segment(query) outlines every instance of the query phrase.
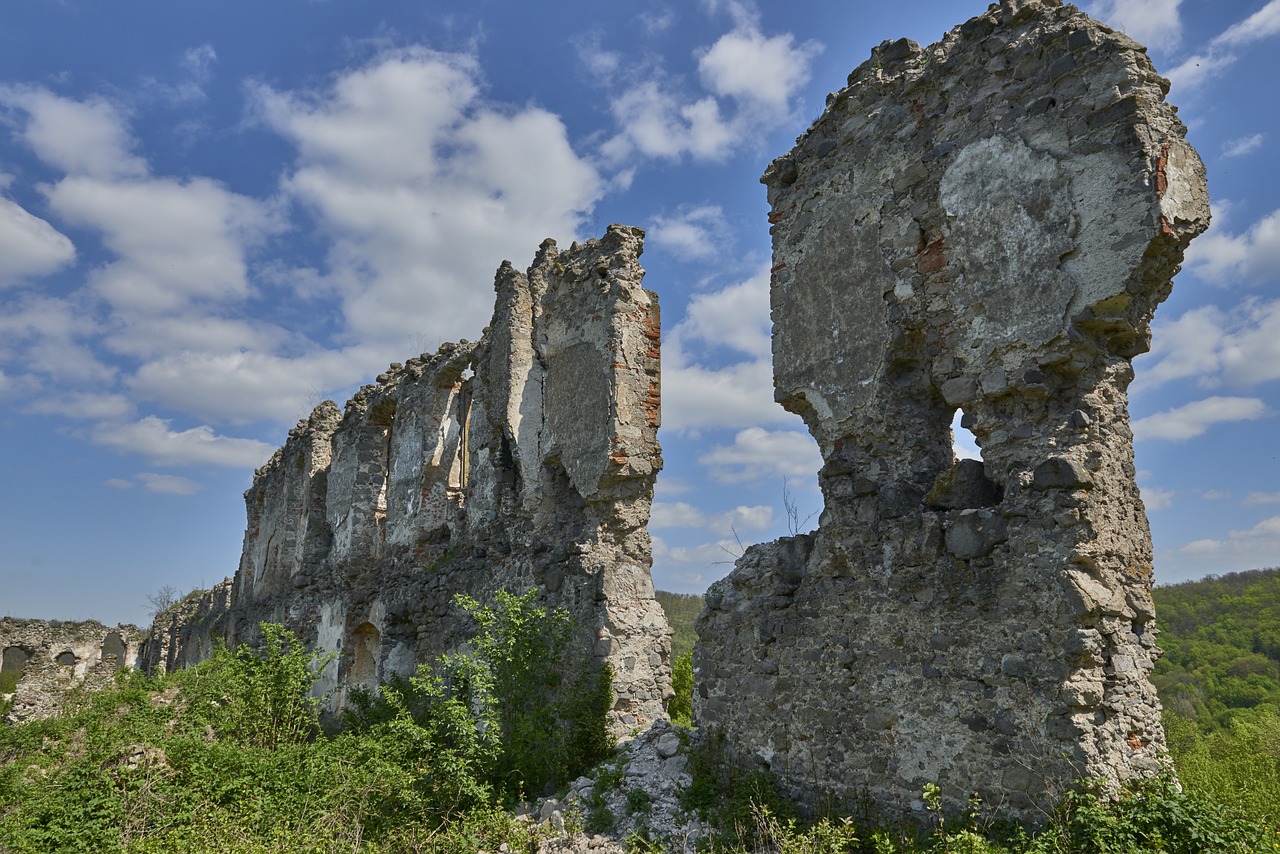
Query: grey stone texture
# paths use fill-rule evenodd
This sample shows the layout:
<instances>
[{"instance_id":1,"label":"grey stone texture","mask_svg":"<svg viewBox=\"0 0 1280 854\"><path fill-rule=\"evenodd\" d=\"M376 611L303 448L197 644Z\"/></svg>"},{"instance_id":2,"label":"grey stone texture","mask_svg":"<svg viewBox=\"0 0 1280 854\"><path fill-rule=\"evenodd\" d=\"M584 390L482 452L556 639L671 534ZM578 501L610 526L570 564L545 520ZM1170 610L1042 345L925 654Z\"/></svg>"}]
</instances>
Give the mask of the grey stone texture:
<instances>
[{"instance_id":1,"label":"grey stone texture","mask_svg":"<svg viewBox=\"0 0 1280 854\"><path fill-rule=\"evenodd\" d=\"M546 240L526 274L505 263L497 271L495 316L478 343L444 344L437 352L393 365L340 409L326 401L296 427L245 493L248 523L236 578L162 616L147 647L146 666L171 668L207 657L214 640L254 643L261 620L282 623L320 651L338 655L322 673L316 690L331 693L338 708L353 685L372 687L460 647L473 629L453 600L459 592L489 602L497 590L541 589L549 605L568 610L578 626L575 647L580 662L613 667L616 701L611 724L618 735L663 716L670 689L669 628L653 593L648 523L654 480L662 462L656 434L659 424L659 315L656 295L642 288L642 230L614 225L602 238L562 251Z\"/></svg>"},{"instance_id":2,"label":"grey stone texture","mask_svg":"<svg viewBox=\"0 0 1280 854\"><path fill-rule=\"evenodd\" d=\"M107 626L95 621L70 622L4 617L0 619L0 669L20 672L12 697L12 706L3 718L7 724L47 718L57 714L68 691L81 686L90 690L109 683L118 669L135 666L145 634L134 625Z\"/></svg>"},{"instance_id":3,"label":"grey stone texture","mask_svg":"<svg viewBox=\"0 0 1280 854\"><path fill-rule=\"evenodd\" d=\"M1136 484L1126 394L1133 357L1147 349L1152 312L1168 293L1188 242L1207 227L1209 211L1203 167L1140 44L1052 0L1004 0L923 50L908 40L880 44L791 151L766 170L773 239L772 316L776 400L804 418L822 451L823 512L817 532L752 547L708 593L694 658L696 723L723 733L738 760L770 769L801 802L852 801L864 794L889 813L919 814L923 784L937 782L950 809L977 793L987 805L1034 821L1077 778L1127 779L1157 772L1164 749L1158 700L1148 678L1155 659L1150 533ZM950 425L957 408L981 445L983 462L954 461Z\"/></svg>"}]
</instances>

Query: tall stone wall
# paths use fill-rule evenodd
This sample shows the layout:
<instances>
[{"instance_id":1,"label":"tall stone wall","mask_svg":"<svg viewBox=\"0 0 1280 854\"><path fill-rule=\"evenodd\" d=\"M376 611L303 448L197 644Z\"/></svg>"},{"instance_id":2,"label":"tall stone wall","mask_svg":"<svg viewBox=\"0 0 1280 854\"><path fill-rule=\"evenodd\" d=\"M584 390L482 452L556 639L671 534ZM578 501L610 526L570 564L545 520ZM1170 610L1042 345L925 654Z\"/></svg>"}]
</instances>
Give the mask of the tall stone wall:
<instances>
[{"instance_id":1,"label":"tall stone wall","mask_svg":"<svg viewBox=\"0 0 1280 854\"><path fill-rule=\"evenodd\" d=\"M1126 394L1133 357L1147 349L1151 314L1168 293L1188 242L1209 223L1204 170L1141 45L1054 0L1004 0L923 50L907 40L879 45L794 148L766 170L774 253L772 300L776 399L804 418L824 457L820 480L825 506L817 532L750 548L729 576L711 588L699 625L695 717L703 727L723 732L735 756L775 771L792 794L810 803L867 796L891 813L919 810L923 784L936 781L949 808L977 792L987 803L1033 820L1076 778L1126 779L1156 772L1164 747L1157 697L1148 679L1155 657L1151 538L1135 479ZM981 446L982 462L954 460L950 425L958 408Z\"/></svg>"},{"instance_id":2,"label":"tall stone wall","mask_svg":"<svg viewBox=\"0 0 1280 854\"><path fill-rule=\"evenodd\" d=\"M642 230L611 225L604 237L563 252L546 240L527 274L506 263L497 271L495 316L479 342L442 345L437 353L395 364L340 409L326 401L294 429L246 493L248 522L240 566L233 581L166 615L147 651L149 666L175 667L205 657L215 637L231 643L255 641L259 621L281 622L320 650L339 653L317 685L340 702L352 685L372 686L458 647L472 630L452 598L461 592L486 602L499 589L522 591L535 586L575 618L580 659L612 666L617 697L612 724L619 733L664 715L664 701L670 693L669 628L653 594L648 520L655 476L662 465L656 434L659 423L659 316L656 295L642 288Z\"/></svg>"},{"instance_id":3,"label":"tall stone wall","mask_svg":"<svg viewBox=\"0 0 1280 854\"><path fill-rule=\"evenodd\" d=\"M4 717L4 722L13 723L47 718L57 714L68 691L78 687L92 689L109 683L117 670L135 666L145 633L134 625L107 626L95 621L71 622L2 617L0 621L0 671L16 674L16 684L9 699L11 705Z\"/></svg>"}]
</instances>

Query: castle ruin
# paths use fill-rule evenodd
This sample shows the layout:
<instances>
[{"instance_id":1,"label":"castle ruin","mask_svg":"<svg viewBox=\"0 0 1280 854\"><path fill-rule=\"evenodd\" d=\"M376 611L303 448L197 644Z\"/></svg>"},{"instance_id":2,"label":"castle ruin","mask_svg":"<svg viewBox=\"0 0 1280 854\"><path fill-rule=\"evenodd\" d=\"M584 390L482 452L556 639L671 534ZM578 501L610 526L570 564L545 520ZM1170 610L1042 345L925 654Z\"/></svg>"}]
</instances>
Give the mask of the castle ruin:
<instances>
[{"instance_id":1,"label":"castle ruin","mask_svg":"<svg viewBox=\"0 0 1280 854\"><path fill-rule=\"evenodd\" d=\"M1079 777L1121 780L1158 772L1164 747L1159 704L1148 677L1155 660L1151 538L1135 479L1126 392L1133 358L1148 347L1150 323L1190 240L1209 224L1204 169L1141 45L1055 0L1004 0L925 49L907 40L880 44L791 151L766 170L774 253L771 289L776 400L802 417L821 448L824 509L817 532L752 547L707 595L696 656L695 719L724 734L732 755L777 774L787 792L810 805L867 798L892 813L919 811L924 784L938 783L947 809L962 807L975 792L987 805L1033 820ZM951 425L957 409L981 446L982 461L953 460Z\"/></svg>"},{"instance_id":2,"label":"castle ruin","mask_svg":"<svg viewBox=\"0 0 1280 854\"><path fill-rule=\"evenodd\" d=\"M463 593L485 603L499 590L541 590L548 605L567 610L576 622L578 659L592 666L611 665L616 700L610 724L617 735L665 715L664 702L670 694L669 628L653 593L648 521L655 477L662 463L656 435L659 422L659 315L656 295L642 288L642 230L612 225L603 237L562 251L546 240L526 275L505 262L497 272L495 316L478 343L444 344L437 353L393 365L340 409L326 400L296 427L245 493L248 519L240 565L234 578L160 616L143 655L148 669L171 669L208 657L216 641L254 643L261 621L282 623L319 652L338 654L319 678L316 691L331 695L336 709L353 686L371 688L461 647L472 630L453 597Z\"/></svg>"}]
</instances>

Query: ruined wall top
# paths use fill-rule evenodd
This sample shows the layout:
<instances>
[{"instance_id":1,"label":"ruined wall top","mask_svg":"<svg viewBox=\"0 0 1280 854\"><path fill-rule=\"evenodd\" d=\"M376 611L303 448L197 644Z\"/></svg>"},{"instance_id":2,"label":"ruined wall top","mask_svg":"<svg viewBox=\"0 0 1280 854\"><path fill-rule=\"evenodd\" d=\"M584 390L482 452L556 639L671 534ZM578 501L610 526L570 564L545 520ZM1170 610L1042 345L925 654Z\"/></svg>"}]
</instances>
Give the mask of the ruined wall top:
<instances>
[{"instance_id":1,"label":"ruined wall top","mask_svg":"<svg viewBox=\"0 0 1280 854\"><path fill-rule=\"evenodd\" d=\"M923 49L906 39L881 44L849 77L848 87L829 96L827 109L790 153L774 161L764 175L775 222L774 346L777 399L806 417L822 442L835 439L854 411L875 399L902 352L916 345L902 339L906 330L928 327L928 369L949 403L960 406L978 391L1018 382L1041 363L1070 361L1074 337L1085 335L1126 358L1146 350L1149 315L1164 296L1181 248L1207 225L1208 205L1202 163L1186 141L1176 110L1163 101L1169 83L1155 73L1141 45L1055 0L1005 0ZM841 296L858 304L837 312L815 283L856 276L856 286Z\"/></svg>"}]
</instances>

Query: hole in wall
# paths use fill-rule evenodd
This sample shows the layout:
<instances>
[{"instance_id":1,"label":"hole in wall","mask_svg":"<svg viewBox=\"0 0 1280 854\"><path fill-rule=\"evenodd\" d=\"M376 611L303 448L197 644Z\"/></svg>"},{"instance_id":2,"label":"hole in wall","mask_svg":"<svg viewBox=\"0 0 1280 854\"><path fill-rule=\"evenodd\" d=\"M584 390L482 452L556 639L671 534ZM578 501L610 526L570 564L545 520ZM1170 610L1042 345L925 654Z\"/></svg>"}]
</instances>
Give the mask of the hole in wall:
<instances>
[{"instance_id":1,"label":"hole in wall","mask_svg":"<svg viewBox=\"0 0 1280 854\"><path fill-rule=\"evenodd\" d=\"M69 651L64 651L57 656L55 660L58 665L66 667L71 667L75 666L77 662L77 658L73 652Z\"/></svg>"},{"instance_id":2,"label":"hole in wall","mask_svg":"<svg viewBox=\"0 0 1280 854\"><path fill-rule=\"evenodd\" d=\"M0 671L8 672L11 671L22 671L31 657L30 653L20 647L9 647L4 649L0 663Z\"/></svg>"},{"instance_id":3,"label":"hole in wall","mask_svg":"<svg viewBox=\"0 0 1280 854\"><path fill-rule=\"evenodd\" d=\"M363 623L353 631L351 641L352 660L348 685L365 687L371 691L377 688L377 673L378 655L381 643L381 635L377 628L370 623Z\"/></svg>"},{"instance_id":4,"label":"hole in wall","mask_svg":"<svg viewBox=\"0 0 1280 854\"><path fill-rule=\"evenodd\" d=\"M126 646L121 635L117 632L110 632L106 636L102 645L101 650L103 661L114 657L118 667L123 667L126 653Z\"/></svg>"},{"instance_id":5,"label":"hole in wall","mask_svg":"<svg viewBox=\"0 0 1280 854\"><path fill-rule=\"evenodd\" d=\"M969 418L962 409L957 409L954 415L951 427L953 451L956 459L970 459L982 461L982 453L976 437L969 428Z\"/></svg>"}]
</instances>

